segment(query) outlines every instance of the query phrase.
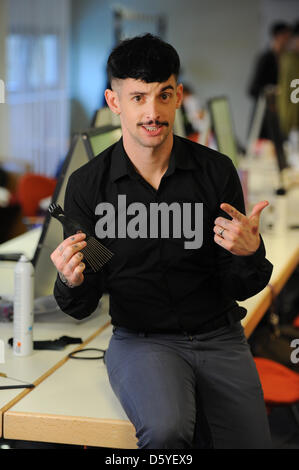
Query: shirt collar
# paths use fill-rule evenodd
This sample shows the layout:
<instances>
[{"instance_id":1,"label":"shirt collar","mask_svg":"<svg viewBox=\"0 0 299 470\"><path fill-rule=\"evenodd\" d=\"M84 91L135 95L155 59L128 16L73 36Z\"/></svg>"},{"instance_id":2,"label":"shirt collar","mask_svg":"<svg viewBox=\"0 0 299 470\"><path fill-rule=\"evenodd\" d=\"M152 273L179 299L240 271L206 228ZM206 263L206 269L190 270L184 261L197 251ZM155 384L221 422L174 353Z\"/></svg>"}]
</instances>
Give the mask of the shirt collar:
<instances>
[{"instance_id":1,"label":"shirt collar","mask_svg":"<svg viewBox=\"0 0 299 470\"><path fill-rule=\"evenodd\" d=\"M134 177L138 174L137 173L132 163L124 150L122 137L115 146L112 152L111 161L110 178L112 182L126 175ZM174 136L174 144L172 149L168 168L165 174L167 176L173 173L176 169L191 170L195 170L196 166L192 156L186 147L184 141L176 136Z\"/></svg>"}]
</instances>

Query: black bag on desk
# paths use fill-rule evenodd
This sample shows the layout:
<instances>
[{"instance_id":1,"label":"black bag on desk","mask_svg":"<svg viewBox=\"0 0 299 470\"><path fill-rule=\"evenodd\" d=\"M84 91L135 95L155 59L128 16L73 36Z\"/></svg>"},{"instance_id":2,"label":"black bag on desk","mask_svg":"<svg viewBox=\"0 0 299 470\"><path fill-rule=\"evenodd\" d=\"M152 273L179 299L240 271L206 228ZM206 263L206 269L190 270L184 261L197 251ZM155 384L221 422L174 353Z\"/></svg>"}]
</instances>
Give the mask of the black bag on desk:
<instances>
[{"instance_id":1,"label":"black bag on desk","mask_svg":"<svg viewBox=\"0 0 299 470\"><path fill-rule=\"evenodd\" d=\"M49 340L33 341L33 349L36 350L60 350L64 349L67 345L72 344L82 344L83 342L81 338L75 338L68 336L64 335L57 339L53 340ZM8 344L13 347L13 338L8 339Z\"/></svg>"},{"instance_id":2,"label":"black bag on desk","mask_svg":"<svg viewBox=\"0 0 299 470\"><path fill-rule=\"evenodd\" d=\"M280 324L292 324L293 320L299 315L299 265L298 265L276 299L275 300L275 309L279 317Z\"/></svg>"},{"instance_id":3,"label":"black bag on desk","mask_svg":"<svg viewBox=\"0 0 299 470\"><path fill-rule=\"evenodd\" d=\"M251 351L254 357L261 357L275 361L287 367L295 372L299 373L299 362L295 363L291 361L291 358L294 348L290 346L293 339L299 339L299 329L295 328L291 325L284 325L278 328L279 334L275 334L275 333L270 325L265 325L257 328L250 340Z\"/></svg>"},{"instance_id":4,"label":"black bag on desk","mask_svg":"<svg viewBox=\"0 0 299 470\"><path fill-rule=\"evenodd\" d=\"M297 284L298 280L298 267L289 281L287 286L283 289L284 296L281 291L280 296L276 296L271 284L267 284L272 290L272 301L269 309L263 320L253 333L249 341L253 355L257 357L261 357L275 361L287 367L295 372L299 373L299 361L294 362L294 347L290 346L293 340L299 339L299 328L294 327L292 323L296 311L296 300L298 296ZM284 307L284 312L292 312L287 321L287 315L282 315L283 312L282 307ZM285 302L287 297L290 302Z\"/></svg>"}]
</instances>

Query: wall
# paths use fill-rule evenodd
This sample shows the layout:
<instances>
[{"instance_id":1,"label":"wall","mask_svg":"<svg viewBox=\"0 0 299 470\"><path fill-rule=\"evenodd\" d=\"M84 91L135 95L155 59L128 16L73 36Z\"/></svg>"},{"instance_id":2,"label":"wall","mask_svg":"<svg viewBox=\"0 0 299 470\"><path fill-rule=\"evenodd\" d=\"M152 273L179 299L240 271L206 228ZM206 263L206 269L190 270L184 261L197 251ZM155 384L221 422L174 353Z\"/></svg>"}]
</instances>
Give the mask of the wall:
<instances>
[{"instance_id":1,"label":"wall","mask_svg":"<svg viewBox=\"0 0 299 470\"><path fill-rule=\"evenodd\" d=\"M9 154L9 133L8 129L9 111L7 103L0 103L0 160L6 159ZM6 23L6 13L7 15L6 6L6 0L1 0L0 5L0 79L5 82L5 45Z\"/></svg>"},{"instance_id":2,"label":"wall","mask_svg":"<svg viewBox=\"0 0 299 470\"><path fill-rule=\"evenodd\" d=\"M226 94L231 101L236 131L239 141L245 145L251 103L246 94L247 86L255 56L262 47L266 47L268 40L267 34L269 24L276 19L292 20L295 16L296 0L208 0L151 0L150 4L142 0L122 0L119 4L149 14L166 14L168 26L166 39L176 47L181 57L183 70L183 79L192 84L204 104L209 97ZM106 84L105 66L108 55L113 45L113 29L112 12L113 0L71 0L71 55L69 80L71 109L71 133L84 129L90 125L93 114L103 103L103 93ZM9 137L9 110L7 104L0 104L0 157L6 157L12 154ZM5 80L5 29L8 23L6 19L6 3L10 4L11 0L0 0L0 78Z\"/></svg>"},{"instance_id":3,"label":"wall","mask_svg":"<svg viewBox=\"0 0 299 470\"><path fill-rule=\"evenodd\" d=\"M67 73L69 67L68 60L69 42L69 0L53 0L49 2L45 0L0 0L0 78L7 77L6 104L0 104L0 157L10 161L5 165L11 169L23 170L25 164L29 164L34 171L51 176L55 175L59 163L65 156L69 146L69 104L68 87L69 83ZM18 43L10 57L10 63L16 78L14 86L9 86L5 53L6 33L13 33L22 36ZM51 34L57 41L57 55L46 53L46 49L41 47L40 38ZM57 56L56 76L52 73L52 80L46 81L51 75L48 71Z\"/></svg>"},{"instance_id":4,"label":"wall","mask_svg":"<svg viewBox=\"0 0 299 470\"><path fill-rule=\"evenodd\" d=\"M247 88L256 54L268 43L267 32L269 22L278 19L291 19L295 14L296 0L224 0L151 0L150 4L142 0L122 0L121 5L149 14L164 13L167 17L168 26L166 39L174 45L180 54L184 73L182 78L192 85L204 104L211 97L217 95L227 95L231 102L237 137L241 143L245 145L251 106L251 102L247 95ZM72 59L72 96L73 100L72 113L72 129L77 130L89 124L94 110L102 103L102 95L105 85L104 71L106 58L113 44L112 17L111 6L116 2L105 0L72 0L73 13L72 20L72 38L73 42Z\"/></svg>"},{"instance_id":5,"label":"wall","mask_svg":"<svg viewBox=\"0 0 299 470\"><path fill-rule=\"evenodd\" d=\"M71 96L71 129L73 133L84 129L90 126L92 117L97 108L101 107L103 103L103 93L105 89L106 82L105 77L105 66L109 52L113 44L112 17L111 11L107 1L103 0L72 0L71 35L71 88L70 92Z\"/></svg>"},{"instance_id":6,"label":"wall","mask_svg":"<svg viewBox=\"0 0 299 470\"><path fill-rule=\"evenodd\" d=\"M134 0L125 0L121 5L149 14L164 13L167 17L168 26L166 39L176 47L181 57L184 74L183 78L193 86L204 104L209 97L225 93L231 100L238 133L241 140L245 138L250 106L246 93L246 88L254 55L259 48L259 31L260 21L259 10L260 0L248 2L235 0L222 1L218 0L203 1L195 0L176 1L172 0L152 0L149 7L145 2ZM104 84L101 69L104 70L106 57L113 44L112 18L111 7L113 2L97 0L73 0L72 34L73 46L73 62L72 75L74 79L72 94L76 107L72 107L72 127L81 127L88 123L95 108L95 103L99 103Z\"/></svg>"}]
</instances>

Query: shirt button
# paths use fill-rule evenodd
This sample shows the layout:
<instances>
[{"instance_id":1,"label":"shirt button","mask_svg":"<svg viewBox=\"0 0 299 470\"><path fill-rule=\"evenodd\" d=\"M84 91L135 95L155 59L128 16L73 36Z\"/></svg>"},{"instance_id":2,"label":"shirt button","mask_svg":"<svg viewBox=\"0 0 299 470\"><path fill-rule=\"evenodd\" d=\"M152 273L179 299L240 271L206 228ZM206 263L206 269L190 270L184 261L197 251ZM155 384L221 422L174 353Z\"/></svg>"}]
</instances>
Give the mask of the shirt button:
<instances>
[{"instance_id":1,"label":"shirt button","mask_svg":"<svg viewBox=\"0 0 299 470\"><path fill-rule=\"evenodd\" d=\"M184 336L187 336L190 341L193 341L194 337L187 332L185 331L183 331Z\"/></svg>"}]
</instances>

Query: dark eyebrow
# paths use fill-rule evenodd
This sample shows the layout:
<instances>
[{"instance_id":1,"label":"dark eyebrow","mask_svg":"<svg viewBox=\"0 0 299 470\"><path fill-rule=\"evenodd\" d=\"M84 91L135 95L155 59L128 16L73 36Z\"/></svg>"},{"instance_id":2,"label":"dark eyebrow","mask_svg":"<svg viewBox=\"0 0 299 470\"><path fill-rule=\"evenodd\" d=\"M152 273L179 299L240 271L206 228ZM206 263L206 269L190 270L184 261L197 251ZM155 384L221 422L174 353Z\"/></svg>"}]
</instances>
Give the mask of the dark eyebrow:
<instances>
[{"instance_id":1,"label":"dark eyebrow","mask_svg":"<svg viewBox=\"0 0 299 470\"><path fill-rule=\"evenodd\" d=\"M167 85L160 90L159 93L161 93L169 89L172 90L174 90L174 88L171 84ZM148 93L144 92L137 91L129 93L129 94L133 96L134 95L145 95Z\"/></svg>"},{"instance_id":2,"label":"dark eyebrow","mask_svg":"<svg viewBox=\"0 0 299 470\"><path fill-rule=\"evenodd\" d=\"M163 87L161 91L159 92L163 92L169 89L174 90L174 87L172 85L168 85L164 87Z\"/></svg>"},{"instance_id":3,"label":"dark eyebrow","mask_svg":"<svg viewBox=\"0 0 299 470\"><path fill-rule=\"evenodd\" d=\"M128 94L133 96L134 95L144 95L148 93L137 91L133 91L135 92L131 92Z\"/></svg>"}]
</instances>

